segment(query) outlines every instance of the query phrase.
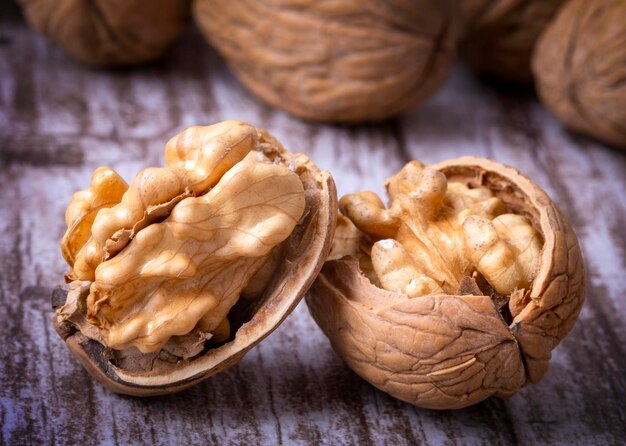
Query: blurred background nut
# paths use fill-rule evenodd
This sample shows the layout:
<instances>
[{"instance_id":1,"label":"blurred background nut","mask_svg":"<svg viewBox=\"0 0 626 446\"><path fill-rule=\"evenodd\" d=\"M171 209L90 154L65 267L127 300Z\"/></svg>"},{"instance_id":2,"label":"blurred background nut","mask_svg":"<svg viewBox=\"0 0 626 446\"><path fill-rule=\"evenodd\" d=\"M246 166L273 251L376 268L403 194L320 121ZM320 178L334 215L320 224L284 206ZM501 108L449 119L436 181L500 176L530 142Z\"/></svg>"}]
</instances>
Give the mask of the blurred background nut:
<instances>
[{"instance_id":1,"label":"blurred background nut","mask_svg":"<svg viewBox=\"0 0 626 446\"><path fill-rule=\"evenodd\" d=\"M337 230L331 253L306 299L310 312L337 352L356 373L375 386L397 398L425 408L448 409L467 407L491 396L510 397L524 385L537 382L546 374L552 351L574 325L584 300L584 276L582 255L573 229L543 190L515 169L488 159L465 157L427 166L414 160L385 183L390 201L388 208L370 191L341 197Z\"/></svg>"},{"instance_id":2,"label":"blurred background nut","mask_svg":"<svg viewBox=\"0 0 626 446\"><path fill-rule=\"evenodd\" d=\"M81 62L96 67L116 66L137 64L156 59L162 56L176 38L184 31L189 18L191 0L18 0L31 27L39 31Z\"/></svg>"},{"instance_id":3,"label":"blurred background nut","mask_svg":"<svg viewBox=\"0 0 626 446\"><path fill-rule=\"evenodd\" d=\"M542 101L567 127L605 142L626 149L626 0L572 0L566 4L540 38L533 59L533 69L538 93Z\"/></svg>"},{"instance_id":4,"label":"blurred background nut","mask_svg":"<svg viewBox=\"0 0 626 446\"><path fill-rule=\"evenodd\" d=\"M236 363L251 348L271 332L293 310L314 279L330 249L335 218L336 200L333 181L328 172L321 172L305 155L288 153L269 133L238 121L226 121L212 126L188 128L170 140L165 149L166 167L143 169L128 186L115 172L105 166L94 171L89 188L74 194L66 213L67 231L60 245L71 270L66 276L68 286L55 292L55 328L90 373L113 391L142 396L178 391Z\"/></svg>"},{"instance_id":5,"label":"blurred background nut","mask_svg":"<svg viewBox=\"0 0 626 446\"><path fill-rule=\"evenodd\" d=\"M480 73L492 76L509 82L527 84L532 83L532 75L530 66L533 49L538 37L565 0L468 0L460 2L463 32L459 49L462 59L474 69Z\"/></svg>"},{"instance_id":6,"label":"blurred background nut","mask_svg":"<svg viewBox=\"0 0 626 446\"><path fill-rule=\"evenodd\" d=\"M195 0L194 16L205 36L225 57L234 73L251 91L266 102L302 118L319 121L354 123L387 118L419 104L439 89L446 77L455 54L457 26L456 2L449 0L374 1L340 0L313 1L309 0L230 1L226 0Z\"/></svg>"}]
</instances>

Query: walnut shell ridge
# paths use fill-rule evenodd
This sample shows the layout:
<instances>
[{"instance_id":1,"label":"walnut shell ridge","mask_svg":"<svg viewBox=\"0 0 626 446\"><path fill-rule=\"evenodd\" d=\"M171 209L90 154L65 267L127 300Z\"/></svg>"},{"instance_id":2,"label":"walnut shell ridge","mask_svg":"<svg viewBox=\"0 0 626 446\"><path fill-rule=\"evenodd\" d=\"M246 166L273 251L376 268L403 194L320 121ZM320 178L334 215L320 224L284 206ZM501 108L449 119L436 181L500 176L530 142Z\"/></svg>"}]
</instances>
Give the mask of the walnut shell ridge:
<instances>
[{"instance_id":1,"label":"walnut shell ridge","mask_svg":"<svg viewBox=\"0 0 626 446\"><path fill-rule=\"evenodd\" d=\"M420 103L439 89L446 77L455 54L457 21L455 2L448 0L376 1L334 0L330 1L292 0L250 1L196 0L193 7L195 19L206 37L227 60L233 72L250 91L267 103L304 119L319 121L353 123L383 119L395 115Z\"/></svg>"},{"instance_id":2,"label":"walnut shell ridge","mask_svg":"<svg viewBox=\"0 0 626 446\"><path fill-rule=\"evenodd\" d=\"M104 67L137 64L157 59L162 56L172 43L186 28L190 14L190 0L76 0L72 1L60 0L18 0L30 26L40 32L65 50L78 61L94 67Z\"/></svg>"},{"instance_id":3,"label":"walnut shell ridge","mask_svg":"<svg viewBox=\"0 0 626 446\"><path fill-rule=\"evenodd\" d=\"M306 299L311 314L330 341L333 348L352 370L373 385L395 397L420 407L438 409L462 408L479 402L493 395L501 397L511 396L526 384L538 382L547 371L552 351L571 329L584 302L584 281L583 260L577 239L569 223L544 191L515 169L487 159L463 157L432 166L451 179L476 186L487 186L513 211L529 218L544 240L540 263L525 306L509 325L501 316L490 296L464 295L429 295L410 299L374 286L360 271L357 263L351 256L327 262ZM374 308L370 302L382 302Z\"/></svg>"},{"instance_id":4,"label":"walnut shell ridge","mask_svg":"<svg viewBox=\"0 0 626 446\"><path fill-rule=\"evenodd\" d=\"M574 0L565 5L551 24L545 31L538 42L533 59L533 68L538 94L543 102L558 118L564 125L575 131L595 137L599 140L626 149L626 0L602 0L594 1Z\"/></svg>"},{"instance_id":5,"label":"walnut shell ridge","mask_svg":"<svg viewBox=\"0 0 626 446\"><path fill-rule=\"evenodd\" d=\"M531 56L537 40L564 0L467 0L460 3L463 26L463 36L460 43L459 51L463 60L476 71L513 83L528 84L532 83Z\"/></svg>"}]
</instances>

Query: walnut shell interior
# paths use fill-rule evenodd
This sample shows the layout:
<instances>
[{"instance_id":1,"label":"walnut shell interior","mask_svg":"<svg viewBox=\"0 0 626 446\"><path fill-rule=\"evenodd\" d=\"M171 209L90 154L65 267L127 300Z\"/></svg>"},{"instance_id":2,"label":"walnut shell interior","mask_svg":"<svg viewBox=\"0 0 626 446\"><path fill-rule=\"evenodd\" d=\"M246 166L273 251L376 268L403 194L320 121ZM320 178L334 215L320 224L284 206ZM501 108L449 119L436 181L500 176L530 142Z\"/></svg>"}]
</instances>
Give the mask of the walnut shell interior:
<instances>
[{"instance_id":1,"label":"walnut shell interior","mask_svg":"<svg viewBox=\"0 0 626 446\"><path fill-rule=\"evenodd\" d=\"M245 353L273 331L296 306L318 273L330 249L335 222L336 194L332 178L328 172L319 170L306 156L300 154L287 157L291 162L290 168L300 180L304 191L304 212L287 239L281 243L280 261L272 263L272 274L262 280L264 287L256 291L254 299L240 298L228 313L231 334L219 327L212 331L214 340L223 336L218 342L203 342L199 345L200 351L192 350L192 342L198 342L190 337L178 336L174 344L168 342L166 354L162 351L143 353L136 349L117 349L108 347L102 334L94 333L94 327L85 321L87 311L85 309L90 282L74 281L68 295L67 288L55 290L52 304L57 310L54 326L75 356L98 381L116 392L139 396L164 394L179 391L237 363ZM257 135L262 143L269 140L271 150L279 152L284 159L289 154L270 136L242 123L227 122L217 125L236 129L243 128L245 135ZM133 246L133 240L121 252ZM142 228L135 237L141 237Z\"/></svg>"},{"instance_id":2,"label":"walnut shell interior","mask_svg":"<svg viewBox=\"0 0 626 446\"><path fill-rule=\"evenodd\" d=\"M512 395L526 384L538 382L547 371L552 351L573 326L584 300L584 276L582 255L575 235L570 225L544 191L515 169L487 159L464 157L443 162L431 167L445 174L447 179L476 187L485 186L503 201L509 211L527 217L543 239L543 246L534 278L526 294L512 293L507 300L514 301L516 315L507 321L498 301L473 284L462 283L457 294L431 294L412 298L380 288L369 281L354 258L349 256L326 262L306 301L312 315L331 342L333 348L357 374L375 386L395 397L421 407L440 409L462 408L477 403L492 395L504 397Z\"/></svg>"}]
</instances>

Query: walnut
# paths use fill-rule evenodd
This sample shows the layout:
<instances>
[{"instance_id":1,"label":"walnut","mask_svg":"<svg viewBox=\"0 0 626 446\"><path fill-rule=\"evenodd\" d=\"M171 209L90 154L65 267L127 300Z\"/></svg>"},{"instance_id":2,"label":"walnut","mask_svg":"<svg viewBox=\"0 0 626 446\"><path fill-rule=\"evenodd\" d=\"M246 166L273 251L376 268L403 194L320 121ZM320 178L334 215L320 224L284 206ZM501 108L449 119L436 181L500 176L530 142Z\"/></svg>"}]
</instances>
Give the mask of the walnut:
<instances>
[{"instance_id":1,"label":"walnut","mask_svg":"<svg viewBox=\"0 0 626 446\"><path fill-rule=\"evenodd\" d=\"M170 140L165 149L166 167L144 169L128 185L108 167L95 170L89 188L73 195L66 214L67 231L62 241L62 251L71 269L66 278L70 285L55 294L55 326L74 354L97 379L115 391L139 396L176 392L236 363L244 354L277 327L299 301L319 271L331 247L335 219L336 197L332 178L301 154L291 154L272 136L245 123L229 121L206 127L191 127Z\"/></svg>"},{"instance_id":2,"label":"walnut","mask_svg":"<svg viewBox=\"0 0 626 446\"><path fill-rule=\"evenodd\" d=\"M464 61L478 72L497 77L509 82L524 84L532 84L531 58L535 43L564 0L467 0L460 2L464 36L461 40L459 51Z\"/></svg>"},{"instance_id":3,"label":"walnut","mask_svg":"<svg viewBox=\"0 0 626 446\"><path fill-rule=\"evenodd\" d=\"M595 1L573 0L566 4L540 38L533 57L533 70L539 96L544 103L567 127L621 148L626 148L626 2L622 0L601 0Z\"/></svg>"},{"instance_id":4,"label":"walnut","mask_svg":"<svg viewBox=\"0 0 626 446\"><path fill-rule=\"evenodd\" d=\"M420 103L440 88L448 73L455 54L457 23L456 5L453 0L378 1L370 0L362 1L340 0L322 2L309 0L285 0L259 1L195 0L194 16L205 36L225 57L236 76L255 94L270 105L283 109L299 117L310 120L351 123L383 119L399 113Z\"/></svg>"},{"instance_id":5,"label":"walnut","mask_svg":"<svg viewBox=\"0 0 626 446\"><path fill-rule=\"evenodd\" d=\"M425 408L445 409L466 407L493 395L504 397L512 395L527 383L537 383L546 373L552 350L573 326L584 300L583 260L574 231L544 191L513 168L485 159L464 156L429 167L413 160L385 184L391 202L388 208L371 192L346 195L340 201L340 223L331 253L306 300L311 313L337 352L357 374L375 386L397 398Z\"/></svg>"},{"instance_id":6,"label":"walnut","mask_svg":"<svg viewBox=\"0 0 626 446\"><path fill-rule=\"evenodd\" d=\"M74 1L60 0L18 0L29 24L64 49L77 60L91 66L100 67L137 64L159 58L186 27L190 14L190 0L78 0Z\"/></svg>"}]
</instances>

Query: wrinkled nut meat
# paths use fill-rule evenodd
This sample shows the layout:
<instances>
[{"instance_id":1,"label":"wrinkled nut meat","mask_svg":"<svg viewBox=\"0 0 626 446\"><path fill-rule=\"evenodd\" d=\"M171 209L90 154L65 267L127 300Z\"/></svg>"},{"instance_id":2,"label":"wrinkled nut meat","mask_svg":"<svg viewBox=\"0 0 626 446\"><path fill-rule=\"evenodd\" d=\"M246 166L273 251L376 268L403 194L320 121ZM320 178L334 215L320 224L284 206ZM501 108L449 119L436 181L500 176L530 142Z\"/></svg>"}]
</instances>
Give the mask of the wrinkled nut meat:
<instances>
[{"instance_id":1,"label":"wrinkled nut meat","mask_svg":"<svg viewBox=\"0 0 626 446\"><path fill-rule=\"evenodd\" d=\"M472 68L481 73L493 76L509 82L524 84L532 83L531 58L537 39L565 0L466 0L459 3L462 20L463 35L459 48L460 55Z\"/></svg>"},{"instance_id":2,"label":"wrinkled nut meat","mask_svg":"<svg viewBox=\"0 0 626 446\"><path fill-rule=\"evenodd\" d=\"M387 118L417 105L439 89L446 77L455 55L458 17L454 0L416 0L408 2L399 0L338 0L328 1L300 0L241 1L215 0L195 0L193 9L196 21L207 38L225 57L234 73L249 90L269 104L302 118L317 121L353 123Z\"/></svg>"},{"instance_id":3,"label":"wrinkled nut meat","mask_svg":"<svg viewBox=\"0 0 626 446\"><path fill-rule=\"evenodd\" d=\"M142 396L176 392L236 363L245 353L269 333L291 312L313 281L331 247L336 211L336 196L332 179L302 154L290 154L268 133L236 120L210 126L189 128L166 143L164 168L147 168L137 174L129 186L112 170L104 166L94 171L89 188L74 194L66 213L67 231L61 243L63 254L71 269L66 276L67 288L55 291L56 328L76 356L96 378L116 392Z\"/></svg>"},{"instance_id":4,"label":"wrinkled nut meat","mask_svg":"<svg viewBox=\"0 0 626 446\"><path fill-rule=\"evenodd\" d=\"M567 127L610 144L626 149L626 0L598 0L594 1L572 0L564 6L540 38L533 56L533 68L538 94L544 103Z\"/></svg>"},{"instance_id":5,"label":"wrinkled nut meat","mask_svg":"<svg viewBox=\"0 0 626 446\"><path fill-rule=\"evenodd\" d=\"M137 64L160 58L173 42L186 28L190 16L191 0L19 0L29 25L63 48L76 59L83 63L97 67L128 65Z\"/></svg>"},{"instance_id":6,"label":"wrinkled nut meat","mask_svg":"<svg viewBox=\"0 0 626 446\"><path fill-rule=\"evenodd\" d=\"M378 196L368 191L342 197L332 252L307 297L308 308L338 354L365 380L395 397L421 407L441 409L463 408L491 396L509 397L526 384L538 382L547 371L552 350L572 328L584 300L583 263L575 233L547 195L540 188L516 170L487 159L464 157L429 167L414 160L385 183L391 206L386 208Z\"/></svg>"}]
</instances>

